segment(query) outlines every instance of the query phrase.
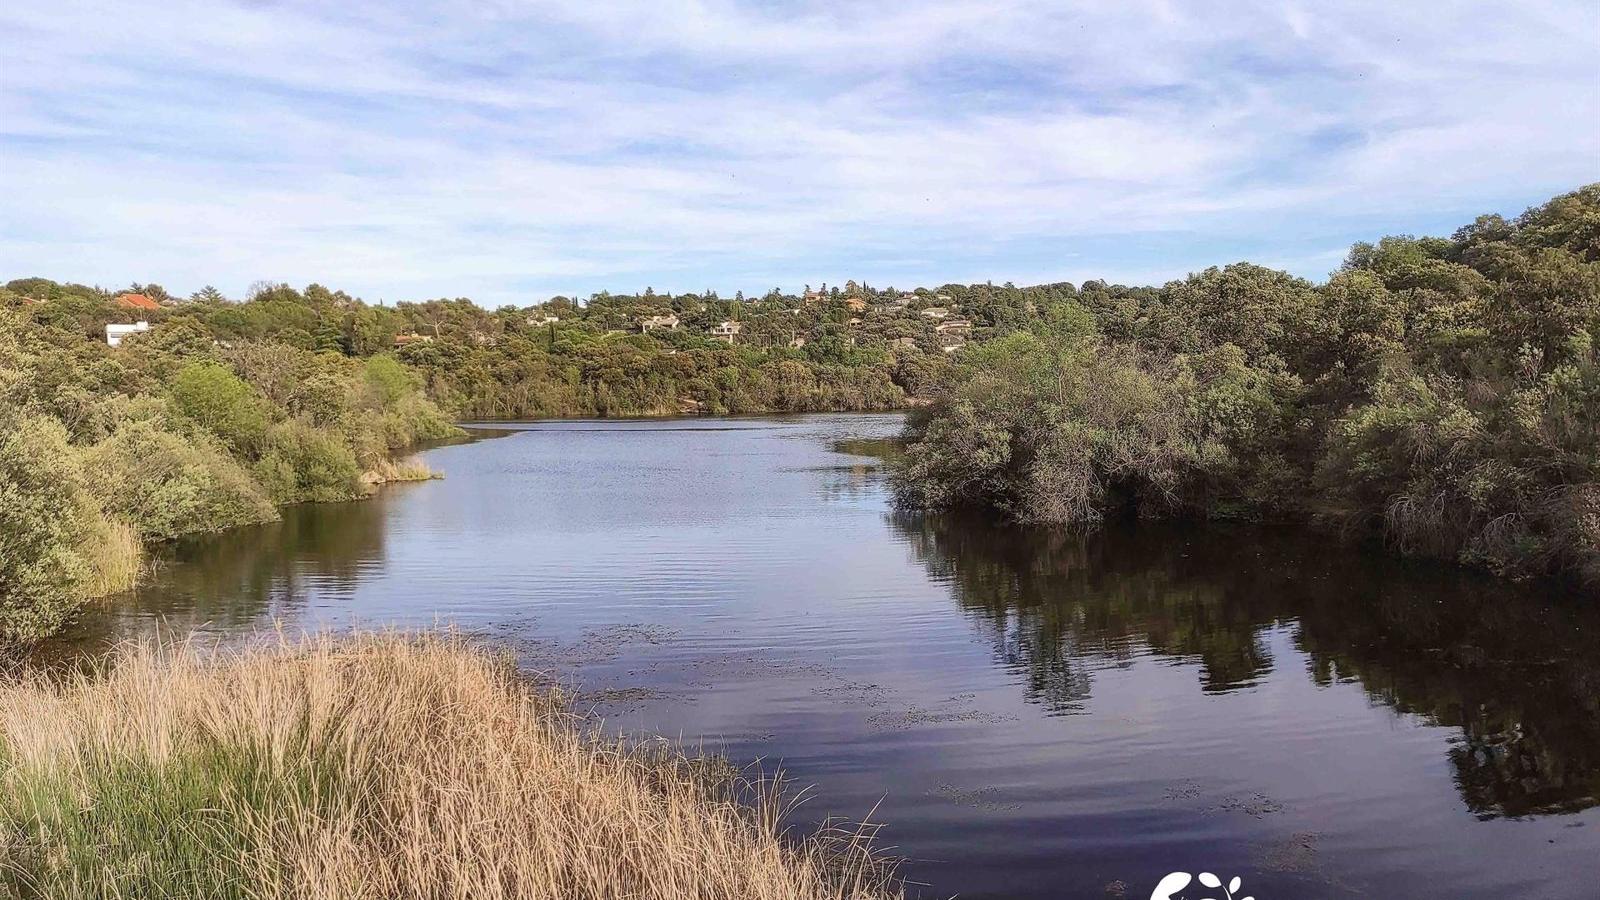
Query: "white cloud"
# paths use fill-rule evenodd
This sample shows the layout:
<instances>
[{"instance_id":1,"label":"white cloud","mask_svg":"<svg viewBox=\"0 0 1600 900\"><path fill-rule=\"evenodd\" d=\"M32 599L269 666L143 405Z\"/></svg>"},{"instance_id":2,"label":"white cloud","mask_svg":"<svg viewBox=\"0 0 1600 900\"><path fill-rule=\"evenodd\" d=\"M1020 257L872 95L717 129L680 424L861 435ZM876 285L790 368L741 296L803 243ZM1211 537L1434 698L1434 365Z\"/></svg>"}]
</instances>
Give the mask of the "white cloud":
<instances>
[{"instance_id":1,"label":"white cloud","mask_svg":"<svg viewBox=\"0 0 1600 900\"><path fill-rule=\"evenodd\" d=\"M443 5L188 2L63 0L0 10L0 278L31 274L115 284L151 279L183 291L211 281L233 293L260 277L331 283L375 299L467 294L486 302L524 302L555 292L634 288L750 290L851 276L895 283L1178 275L1236 249L1317 275L1334 246L1379 232L1444 227L1483 210L1509 211L1600 176L1600 22L1587 2L1455 3L1428 9L1351 0L1313 4L1065 3L1029 0L756 4L687 0L648 2L466 2Z\"/></svg>"}]
</instances>

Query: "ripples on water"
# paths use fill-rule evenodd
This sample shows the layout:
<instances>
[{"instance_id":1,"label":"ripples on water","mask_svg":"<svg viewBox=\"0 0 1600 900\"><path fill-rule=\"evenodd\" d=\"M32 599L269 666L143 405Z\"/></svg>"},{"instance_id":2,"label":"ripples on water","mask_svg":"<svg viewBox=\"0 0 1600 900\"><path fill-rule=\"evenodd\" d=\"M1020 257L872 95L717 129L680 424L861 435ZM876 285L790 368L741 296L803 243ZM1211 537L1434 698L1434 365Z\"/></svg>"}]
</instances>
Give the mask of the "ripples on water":
<instances>
[{"instance_id":1,"label":"ripples on water","mask_svg":"<svg viewBox=\"0 0 1600 900\"><path fill-rule=\"evenodd\" d=\"M295 626L457 623L515 647L531 666L562 673L617 727L669 733L818 786L800 819L876 814L929 896L1052 898L1144 895L1170 869L1238 874L1260 900L1342 896L1595 897L1600 865L1600 647L1595 616L1458 572L1335 547L1314 536L1261 529L1111 528L1091 537L894 512L878 458L857 455L899 430L898 416L818 416L777 419L546 423L496 427L494 439L429 452L446 481L391 487L372 502L290 509L281 523L183 545L138 596L80 629L79 643L162 628L235 633L279 621Z\"/></svg>"}]
</instances>

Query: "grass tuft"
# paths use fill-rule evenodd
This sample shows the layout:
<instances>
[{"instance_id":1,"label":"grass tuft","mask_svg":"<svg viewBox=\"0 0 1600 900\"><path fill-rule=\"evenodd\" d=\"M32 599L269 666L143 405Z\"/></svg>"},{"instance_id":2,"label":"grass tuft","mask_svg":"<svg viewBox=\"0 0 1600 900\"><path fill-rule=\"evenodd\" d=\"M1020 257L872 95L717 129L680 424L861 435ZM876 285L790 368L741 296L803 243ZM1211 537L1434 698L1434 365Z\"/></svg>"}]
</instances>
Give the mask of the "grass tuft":
<instances>
[{"instance_id":1,"label":"grass tuft","mask_svg":"<svg viewBox=\"0 0 1600 900\"><path fill-rule=\"evenodd\" d=\"M363 474L362 480L366 485L374 486L387 483L425 481L439 478L443 476L429 468L426 463L415 457L401 460L383 459Z\"/></svg>"},{"instance_id":2,"label":"grass tuft","mask_svg":"<svg viewBox=\"0 0 1600 900\"><path fill-rule=\"evenodd\" d=\"M97 598L133 589L144 571L144 548L137 529L125 522L102 518L99 526L84 544L82 552L91 572L85 591L86 597Z\"/></svg>"},{"instance_id":3,"label":"grass tuft","mask_svg":"<svg viewBox=\"0 0 1600 900\"><path fill-rule=\"evenodd\" d=\"M557 694L521 680L506 660L449 636L366 635L340 639L322 637L203 653L191 646L128 648L98 670L0 687L0 893L53 898L187 896L230 898L497 898L805 900L900 897L889 866L869 849L870 828L789 841L780 828L785 808L775 792L664 745L604 739Z\"/></svg>"}]
</instances>

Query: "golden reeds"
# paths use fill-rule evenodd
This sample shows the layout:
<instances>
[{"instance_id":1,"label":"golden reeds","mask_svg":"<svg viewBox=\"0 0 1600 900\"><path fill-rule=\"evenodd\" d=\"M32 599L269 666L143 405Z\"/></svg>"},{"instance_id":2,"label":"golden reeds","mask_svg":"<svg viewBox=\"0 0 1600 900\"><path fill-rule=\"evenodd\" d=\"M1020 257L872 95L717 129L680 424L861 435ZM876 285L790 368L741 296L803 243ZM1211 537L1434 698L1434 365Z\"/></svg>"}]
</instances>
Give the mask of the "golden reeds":
<instances>
[{"instance_id":1,"label":"golden reeds","mask_svg":"<svg viewBox=\"0 0 1600 900\"><path fill-rule=\"evenodd\" d=\"M0 687L0 862L0 890L45 897L166 896L305 898L672 898L800 900L898 897L889 868L868 850L863 829L791 842L781 832L782 808L773 790L761 790L663 744L602 738L555 693L526 683L505 660L451 636L366 635L339 639L320 637L226 650L128 648L99 671Z\"/></svg>"},{"instance_id":2,"label":"golden reeds","mask_svg":"<svg viewBox=\"0 0 1600 900\"><path fill-rule=\"evenodd\" d=\"M426 463L415 457L398 460L385 457L363 473L362 478L363 483L372 486L388 483L413 481L424 481L443 477L431 469Z\"/></svg>"}]
</instances>

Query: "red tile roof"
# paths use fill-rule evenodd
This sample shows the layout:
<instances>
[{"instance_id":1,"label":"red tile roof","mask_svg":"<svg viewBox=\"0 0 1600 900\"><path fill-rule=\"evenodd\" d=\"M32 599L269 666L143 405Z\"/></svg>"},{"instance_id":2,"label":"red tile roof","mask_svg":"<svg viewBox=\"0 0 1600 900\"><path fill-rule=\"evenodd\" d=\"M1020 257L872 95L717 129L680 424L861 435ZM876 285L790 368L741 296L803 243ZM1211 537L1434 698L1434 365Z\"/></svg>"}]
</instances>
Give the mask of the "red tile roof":
<instances>
[{"instance_id":1,"label":"red tile roof","mask_svg":"<svg viewBox=\"0 0 1600 900\"><path fill-rule=\"evenodd\" d=\"M160 304L146 295L138 293L124 293L116 297L114 302L119 306L126 308L150 310L161 309Z\"/></svg>"}]
</instances>

